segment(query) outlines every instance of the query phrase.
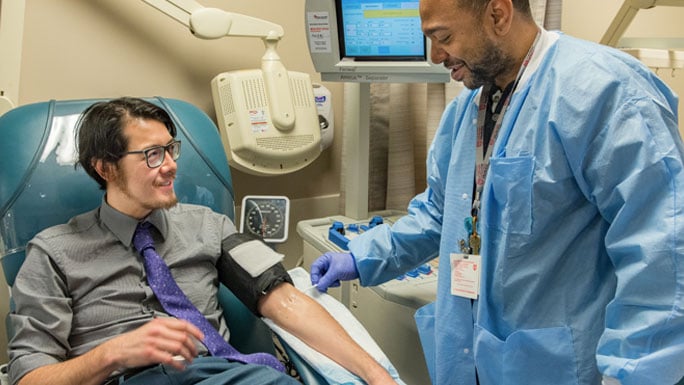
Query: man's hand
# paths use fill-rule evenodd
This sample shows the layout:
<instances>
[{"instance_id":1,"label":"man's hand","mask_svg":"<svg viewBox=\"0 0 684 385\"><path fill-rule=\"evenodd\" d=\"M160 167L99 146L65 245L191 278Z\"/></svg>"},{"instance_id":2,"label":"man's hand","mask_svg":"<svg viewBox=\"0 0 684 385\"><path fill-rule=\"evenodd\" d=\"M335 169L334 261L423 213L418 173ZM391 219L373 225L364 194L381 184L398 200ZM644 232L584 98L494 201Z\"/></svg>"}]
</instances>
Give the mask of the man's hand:
<instances>
[{"instance_id":1,"label":"man's hand","mask_svg":"<svg viewBox=\"0 0 684 385\"><path fill-rule=\"evenodd\" d=\"M139 328L114 338L103 344L115 358L121 367L129 368L145 366L160 363L170 365L180 370L184 369L185 362L190 363L197 356L198 352L194 340L202 341L204 337L201 331L189 322L173 318L156 318Z\"/></svg>"},{"instance_id":2,"label":"man's hand","mask_svg":"<svg viewBox=\"0 0 684 385\"><path fill-rule=\"evenodd\" d=\"M349 253L327 252L312 262L310 275L312 284L317 286L317 289L321 292L326 292L329 287L336 287L340 285L340 281L345 280L350 280L358 278L359 276L353 256Z\"/></svg>"},{"instance_id":3,"label":"man's hand","mask_svg":"<svg viewBox=\"0 0 684 385\"><path fill-rule=\"evenodd\" d=\"M107 377L117 370L127 368L142 367L160 363L170 365L180 370L184 369L186 361L190 363L197 354L195 340L203 340L204 336L201 331L188 322L172 318L157 318L136 329L113 338L82 355L59 363L40 367L28 373L19 381L19 385L40 385L45 383L45 379L50 378L49 383L53 385L69 385L73 384L88 385L95 385L102 384Z\"/></svg>"}]
</instances>

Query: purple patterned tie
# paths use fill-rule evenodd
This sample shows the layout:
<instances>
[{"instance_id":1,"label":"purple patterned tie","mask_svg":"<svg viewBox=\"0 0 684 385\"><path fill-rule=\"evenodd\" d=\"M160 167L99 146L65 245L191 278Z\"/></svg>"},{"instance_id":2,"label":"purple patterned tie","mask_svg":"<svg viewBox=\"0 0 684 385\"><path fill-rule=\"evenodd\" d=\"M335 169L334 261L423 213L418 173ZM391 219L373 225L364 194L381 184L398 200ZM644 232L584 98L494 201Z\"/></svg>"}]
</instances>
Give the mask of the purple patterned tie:
<instances>
[{"instance_id":1,"label":"purple patterned tie","mask_svg":"<svg viewBox=\"0 0 684 385\"><path fill-rule=\"evenodd\" d=\"M229 344L190 301L178 286L173 278L167 265L155 250L153 239L149 230L152 225L148 222L142 222L137 227L133 239L134 246L144 258L144 264L148 279L148 283L166 311L173 316L190 322L201 330L205 337L203 342L213 356L220 357L236 362L266 365L284 373L285 368L274 355L266 353L242 354Z\"/></svg>"}]
</instances>

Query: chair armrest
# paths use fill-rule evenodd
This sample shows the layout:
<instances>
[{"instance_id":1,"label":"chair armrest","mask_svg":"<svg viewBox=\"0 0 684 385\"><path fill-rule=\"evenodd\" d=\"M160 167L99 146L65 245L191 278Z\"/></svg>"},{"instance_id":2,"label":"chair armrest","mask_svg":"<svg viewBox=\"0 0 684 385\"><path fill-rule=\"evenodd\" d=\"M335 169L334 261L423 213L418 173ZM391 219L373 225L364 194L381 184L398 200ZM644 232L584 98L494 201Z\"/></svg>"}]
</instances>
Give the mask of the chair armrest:
<instances>
[{"instance_id":1,"label":"chair armrest","mask_svg":"<svg viewBox=\"0 0 684 385\"><path fill-rule=\"evenodd\" d=\"M302 381L305 385L319 385L328 384L328 382L309 364L304 360L278 335L278 339L283 347L288 357L296 369Z\"/></svg>"},{"instance_id":2,"label":"chair armrest","mask_svg":"<svg viewBox=\"0 0 684 385\"><path fill-rule=\"evenodd\" d=\"M221 284L219 288L218 297L219 302L222 307L224 315L230 331L230 343L243 353L267 352L275 355L275 350L274 343L271 332L266 324L252 313L248 309L233 293Z\"/></svg>"}]
</instances>

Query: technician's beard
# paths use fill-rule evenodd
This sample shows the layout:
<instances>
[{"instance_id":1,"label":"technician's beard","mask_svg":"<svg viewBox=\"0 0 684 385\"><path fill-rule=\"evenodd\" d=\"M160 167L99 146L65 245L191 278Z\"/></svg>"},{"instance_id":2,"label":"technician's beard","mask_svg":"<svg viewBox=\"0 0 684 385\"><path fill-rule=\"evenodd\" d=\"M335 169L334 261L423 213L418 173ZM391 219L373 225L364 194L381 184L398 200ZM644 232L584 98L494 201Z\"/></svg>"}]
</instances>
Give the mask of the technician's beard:
<instances>
[{"instance_id":1,"label":"technician's beard","mask_svg":"<svg viewBox=\"0 0 684 385\"><path fill-rule=\"evenodd\" d=\"M476 89L482 86L489 85L494 85L496 78L510 70L515 64L514 58L504 52L490 40L484 40L484 45L482 50L483 54L478 61L470 66L471 79L468 81L464 80L464 85L470 89Z\"/></svg>"}]
</instances>

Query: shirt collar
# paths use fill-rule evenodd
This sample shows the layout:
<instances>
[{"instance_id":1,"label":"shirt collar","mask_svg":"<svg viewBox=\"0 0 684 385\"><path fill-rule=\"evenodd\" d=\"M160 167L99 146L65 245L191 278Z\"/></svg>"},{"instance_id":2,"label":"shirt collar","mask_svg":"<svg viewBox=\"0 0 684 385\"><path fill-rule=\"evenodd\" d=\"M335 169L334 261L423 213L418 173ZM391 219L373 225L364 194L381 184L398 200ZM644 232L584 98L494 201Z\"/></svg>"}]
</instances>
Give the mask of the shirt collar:
<instances>
[{"instance_id":1,"label":"shirt collar","mask_svg":"<svg viewBox=\"0 0 684 385\"><path fill-rule=\"evenodd\" d=\"M135 230L140 220L134 218L122 213L109 205L106 201L104 196L99 210L101 221L124 245L131 245ZM143 221L148 221L158 230L163 239L167 238L168 231L167 216L167 211L163 209L156 209L149 214Z\"/></svg>"},{"instance_id":2,"label":"shirt collar","mask_svg":"<svg viewBox=\"0 0 684 385\"><path fill-rule=\"evenodd\" d=\"M517 89L522 89L522 87L537 70L541 64L546 54L559 38L559 34L554 31L548 31L540 27L540 36L535 47L534 51L527 68L523 74L518 85Z\"/></svg>"}]
</instances>

